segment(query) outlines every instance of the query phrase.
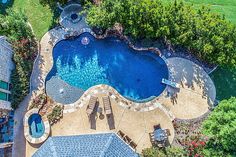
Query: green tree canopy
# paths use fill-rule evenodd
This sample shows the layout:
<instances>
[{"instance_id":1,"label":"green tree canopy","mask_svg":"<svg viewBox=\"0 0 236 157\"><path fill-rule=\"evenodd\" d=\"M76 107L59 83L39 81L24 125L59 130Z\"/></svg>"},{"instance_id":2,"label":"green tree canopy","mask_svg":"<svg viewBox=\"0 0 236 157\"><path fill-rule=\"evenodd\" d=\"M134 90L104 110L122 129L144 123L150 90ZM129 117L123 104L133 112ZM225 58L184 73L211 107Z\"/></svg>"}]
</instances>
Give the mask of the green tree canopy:
<instances>
[{"instance_id":1,"label":"green tree canopy","mask_svg":"<svg viewBox=\"0 0 236 157\"><path fill-rule=\"evenodd\" d=\"M87 17L87 22L92 26L104 29L110 28L116 23L120 23L124 28L124 33L134 38L146 38L155 40L158 39L170 41L174 45L183 46L189 50L201 59L213 64L228 65L232 65L236 66L236 29L234 25L227 21L224 17L212 12L209 8L204 6L199 9L195 8L191 5L176 1L168 3L158 0L152 1L154 0L103 0L100 5L95 5L91 4L86 7Z\"/></svg>"},{"instance_id":2,"label":"green tree canopy","mask_svg":"<svg viewBox=\"0 0 236 157\"><path fill-rule=\"evenodd\" d=\"M236 156L236 97L229 98L231 99L221 101L208 118L203 124L203 133L209 137L209 140L205 149L204 152L207 156Z\"/></svg>"},{"instance_id":3,"label":"green tree canopy","mask_svg":"<svg viewBox=\"0 0 236 157\"><path fill-rule=\"evenodd\" d=\"M33 34L29 25L27 22L27 18L23 12L22 11L16 12L10 9L8 10L7 11L7 15L0 15L0 34L8 37L8 39L12 42L20 40L26 38L33 38Z\"/></svg>"}]
</instances>

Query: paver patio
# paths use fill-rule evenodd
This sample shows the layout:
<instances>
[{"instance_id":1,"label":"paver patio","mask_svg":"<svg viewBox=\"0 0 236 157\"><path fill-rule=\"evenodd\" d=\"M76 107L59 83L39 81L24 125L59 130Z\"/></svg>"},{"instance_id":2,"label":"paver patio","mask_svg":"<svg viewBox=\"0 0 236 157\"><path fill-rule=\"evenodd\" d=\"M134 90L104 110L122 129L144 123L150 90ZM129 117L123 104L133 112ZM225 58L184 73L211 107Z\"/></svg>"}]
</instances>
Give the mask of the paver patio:
<instances>
[{"instance_id":1,"label":"paver patio","mask_svg":"<svg viewBox=\"0 0 236 157\"><path fill-rule=\"evenodd\" d=\"M115 129L110 130L108 125L107 118L101 119L99 117L99 112L96 121L96 129L90 129L91 127L86 113L86 109L88 101L86 103L84 100L84 104L82 108L78 108L75 112L69 113L64 114L63 119L56 124L52 126L51 131L52 129L51 136L58 136L77 135L93 133L116 132L119 130L121 130L131 138L137 145L137 152L141 152L142 148L147 148L151 146L150 138L149 137L149 133L153 131L153 125L160 124L163 129L170 129L171 135L169 138L169 142L172 143L174 136L174 129L171 121L167 115L163 111L159 109L147 112L137 112L126 109L118 105L115 100L111 99L112 108L113 112ZM30 156L37 150L38 146L34 147L27 142L26 151L27 156ZM103 105L101 99L104 94L98 94L99 98L99 102L101 102L99 106L103 108Z\"/></svg>"}]
</instances>

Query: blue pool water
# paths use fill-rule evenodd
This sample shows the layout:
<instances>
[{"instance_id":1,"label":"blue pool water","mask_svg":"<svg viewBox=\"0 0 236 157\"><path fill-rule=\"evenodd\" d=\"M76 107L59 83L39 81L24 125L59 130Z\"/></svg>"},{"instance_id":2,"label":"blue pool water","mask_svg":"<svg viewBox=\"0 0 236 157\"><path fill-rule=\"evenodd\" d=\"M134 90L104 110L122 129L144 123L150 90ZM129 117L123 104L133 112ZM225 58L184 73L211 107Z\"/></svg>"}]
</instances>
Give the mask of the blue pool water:
<instances>
[{"instance_id":1,"label":"blue pool water","mask_svg":"<svg viewBox=\"0 0 236 157\"><path fill-rule=\"evenodd\" d=\"M29 118L28 122L29 124L30 135L35 138L37 138L41 137L44 133L45 130L43 122L41 116L38 114L32 114Z\"/></svg>"},{"instance_id":2,"label":"blue pool water","mask_svg":"<svg viewBox=\"0 0 236 157\"><path fill-rule=\"evenodd\" d=\"M92 86L100 84L106 84L111 86L124 96L132 100L141 101L152 98L161 94L165 87L161 82L162 77L168 79L168 69L166 64L161 57L154 53L147 51L136 51L128 47L126 43L114 37L101 40L95 39L90 33L83 33L78 38L71 40L62 40L53 48L53 56L54 64L52 69L48 75L46 80L50 80L53 76L57 76L69 84L85 91ZM88 37L88 45L83 45L81 41L83 37Z\"/></svg>"}]
</instances>

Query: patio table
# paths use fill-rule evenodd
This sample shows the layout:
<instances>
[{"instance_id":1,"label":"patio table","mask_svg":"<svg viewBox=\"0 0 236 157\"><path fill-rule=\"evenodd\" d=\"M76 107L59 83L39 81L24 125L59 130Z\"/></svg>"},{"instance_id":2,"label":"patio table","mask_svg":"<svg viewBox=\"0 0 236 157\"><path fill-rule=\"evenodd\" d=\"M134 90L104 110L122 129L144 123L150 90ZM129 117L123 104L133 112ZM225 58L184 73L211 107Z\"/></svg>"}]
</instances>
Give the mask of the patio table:
<instances>
[{"instance_id":1,"label":"patio table","mask_svg":"<svg viewBox=\"0 0 236 157\"><path fill-rule=\"evenodd\" d=\"M160 128L155 130L154 131L154 139L157 141L163 141L168 138L167 137L165 130L164 130Z\"/></svg>"}]
</instances>

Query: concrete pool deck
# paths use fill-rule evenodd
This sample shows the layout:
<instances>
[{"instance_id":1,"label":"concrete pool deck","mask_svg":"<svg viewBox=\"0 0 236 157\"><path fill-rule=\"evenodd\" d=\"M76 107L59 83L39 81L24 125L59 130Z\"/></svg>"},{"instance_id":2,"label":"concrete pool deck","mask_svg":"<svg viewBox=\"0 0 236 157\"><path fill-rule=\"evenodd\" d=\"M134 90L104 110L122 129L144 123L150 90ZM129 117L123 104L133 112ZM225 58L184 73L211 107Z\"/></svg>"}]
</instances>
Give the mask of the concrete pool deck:
<instances>
[{"instance_id":1,"label":"concrete pool deck","mask_svg":"<svg viewBox=\"0 0 236 157\"><path fill-rule=\"evenodd\" d=\"M135 103L126 99L120 95L116 90L110 89L122 102L129 105L133 106L133 110L139 111L141 110L146 111L151 110L156 108L153 101L156 101L161 104L165 108L171 112L170 115L173 114L175 118L186 119L190 119L198 117L202 115L208 111L209 106L214 102L216 94L214 84L206 72L202 68L191 61L182 58L175 57L166 59L170 73L170 79L178 83L182 83L183 85L177 93L178 96L176 105L172 104L170 97L166 97L167 93L167 89L158 97L146 104ZM44 82L46 77L48 73L51 69L53 65L52 53L53 47L56 43L63 39L63 38L66 33L63 29L59 28L54 28L48 32L44 35L41 41L41 49L39 58L41 58L40 66L42 71L40 76L41 80L40 84L36 83L32 84L38 87L44 88Z\"/></svg>"},{"instance_id":2,"label":"concrete pool deck","mask_svg":"<svg viewBox=\"0 0 236 157\"><path fill-rule=\"evenodd\" d=\"M166 59L170 72L170 79L178 83L182 82L183 86L177 92L177 103L172 104L170 97L166 97L168 88L158 97L151 101L146 103L136 103L128 100L123 97L114 89L106 85L100 85L92 87L85 92L77 102L69 105L65 105L64 115L60 122L52 126L51 131L51 136L57 136L76 135L92 133L115 132L121 130L137 143L137 152L141 152L142 149L151 146L149 135L148 133L153 132L153 126L160 123L162 128L170 129L171 133L169 140L170 144L174 138L174 129L172 123L173 118L188 119L196 118L207 112L210 105L215 99L215 90L214 85L209 76L205 73L203 69L192 62L182 58L175 57ZM66 32L60 28L50 30L50 31L45 34L40 43L41 45L40 54L36 63L40 70L33 78L32 88L36 90L43 89L45 88L45 79L53 64L52 53L53 47L58 41L62 40ZM101 98L103 94L110 95L114 115L115 129L111 131L107 122L106 117L102 120L98 118L96 120L96 129L90 129L90 125L85 111L88 101L90 95L98 95L101 103ZM39 146L33 146L26 142L26 156L30 156L37 150Z\"/></svg>"},{"instance_id":3,"label":"concrete pool deck","mask_svg":"<svg viewBox=\"0 0 236 157\"><path fill-rule=\"evenodd\" d=\"M216 90L213 82L209 76L204 70L204 69L191 61L183 58L175 57L167 59L167 64L169 68L170 74L170 80L178 83L182 85L179 91L173 91L177 93L176 103L171 102L170 97L167 97L167 91L166 89L160 98L159 97L159 102L172 112L175 117L181 119L191 119L199 117L209 111L209 110L214 104L216 96ZM172 90L174 89L169 89Z\"/></svg>"},{"instance_id":4,"label":"concrete pool deck","mask_svg":"<svg viewBox=\"0 0 236 157\"><path fill-rule=\"evenodd\" d=\"M80 108L78 108L75 112L69 113L65 113L62 119L51 127L51 136L60 136L77 135L93 133L118 132L116 131L121 130L133 140L137 145L137 152L141 152L143 148L151 147L151 144L149 134L151 132L153 132L153 126L159 124L160 124L162 129L170 129L171 136L169 136L169 143L172 143L174 136L174 130L171 119L165 114L162 110L158 109L147 112L136 112L125 108L119 105L114 99L110 99L112 107L114 120L109 126L106 116L101 120L98 113L98 116L94 122L90 123L87 116L86 111L87 104L89 99L83 101L84 105ZM31 156L37 149L28 143L27 142L26 151L27 156ZM98 93L99 101L102 102L102 97L108 94L102 94ZM115 129L110 130L111 125L114 125ZM103 108L103 104L99 103L99 107ZM91 123L93 129L91 129Z\"/></svg>"}]
</instances>

